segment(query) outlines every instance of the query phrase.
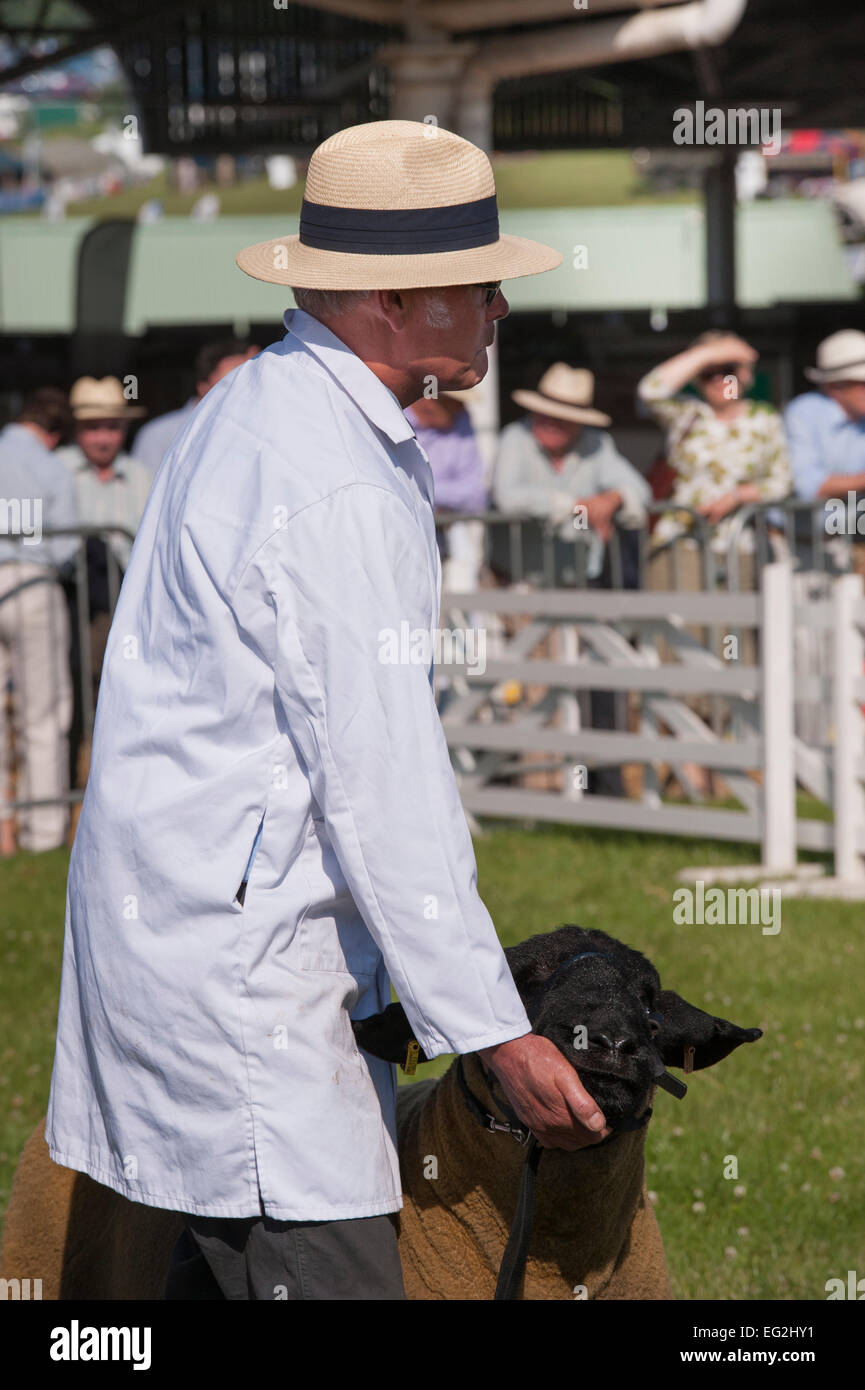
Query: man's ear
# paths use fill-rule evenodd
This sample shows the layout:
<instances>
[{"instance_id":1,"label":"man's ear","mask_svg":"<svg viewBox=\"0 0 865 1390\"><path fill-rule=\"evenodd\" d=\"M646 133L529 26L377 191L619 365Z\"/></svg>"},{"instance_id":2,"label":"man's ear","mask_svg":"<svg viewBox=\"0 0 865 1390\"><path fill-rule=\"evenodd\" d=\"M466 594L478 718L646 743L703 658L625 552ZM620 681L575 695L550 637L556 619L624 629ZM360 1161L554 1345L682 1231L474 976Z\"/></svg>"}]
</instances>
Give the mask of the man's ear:
<instances>
[{"instance_id":1,"label":"man's ear","mask_svg":"<svg viewBox=\"0 0 865 1390\"><path fill-rule=\"evenodd\" d=\"M352 1021L352 1026L358 1047L376 1057L392 1063L402 1063L406 1061L408 1045L416 1040L401 1003L391 1003L384 1011L366 1018ZM423 1063L429 1060L420 1049L416 1060Z\"/></svg>"},{"instance_id":2,"label":"man's ear","mask_svg":"<svg viewBox=\"0 0 865 1390\"><path fill-rule=\"evenodd\" d=\"M663 990L656 995L655 1011L662 1016L659 1032L655 1039L665 1065L681 1068L686 1064L685 1049L694 1048L693 1058L690 1069L697 1070L714 1065L743 1043L757 1041L763 1034L759 1028L746 1029L726 1020L711 1015L690 1004L675 992Z\"/></svg>"}]
</instances>

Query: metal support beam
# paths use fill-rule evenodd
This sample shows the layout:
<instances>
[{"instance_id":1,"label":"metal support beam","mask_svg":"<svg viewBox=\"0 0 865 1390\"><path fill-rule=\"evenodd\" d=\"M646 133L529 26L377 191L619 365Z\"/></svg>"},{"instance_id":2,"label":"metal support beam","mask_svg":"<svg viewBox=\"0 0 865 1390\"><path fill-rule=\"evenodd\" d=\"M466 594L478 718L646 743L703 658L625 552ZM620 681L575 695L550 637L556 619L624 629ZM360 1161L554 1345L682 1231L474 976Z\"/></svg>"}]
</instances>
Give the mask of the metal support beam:
<instances>
[{"instance_id":1,"label":"metal support beam","mask_svg":"<svg viewBox=\"0 0 865 1390\"><path fill-rule=\"evenodd\" d=\"M736 311L736 264L735 231L736 193L735 175L736 149L725 147L714 162L708 167L704 179L704 202L706 226L706 279L707 301L713 326L732 327Z\"/></svg>"}]
</instances>

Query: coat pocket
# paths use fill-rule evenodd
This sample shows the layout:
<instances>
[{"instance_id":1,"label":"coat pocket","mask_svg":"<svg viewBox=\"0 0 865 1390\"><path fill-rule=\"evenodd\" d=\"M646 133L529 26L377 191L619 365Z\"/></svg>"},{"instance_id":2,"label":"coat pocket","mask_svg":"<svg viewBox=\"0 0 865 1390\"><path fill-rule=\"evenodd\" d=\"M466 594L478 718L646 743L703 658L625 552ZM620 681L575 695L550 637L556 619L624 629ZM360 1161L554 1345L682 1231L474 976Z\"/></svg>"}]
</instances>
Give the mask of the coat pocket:
<instances>
[{"instance_id":1,"label":"coat pocket","mask_svg":"<svg viewBox=\"0 0 865 1390\"><path fill-rule=\"evenodd\" d=\"M300 928L300 967L305 970L349 975L365 986L374 979L381 960L381 954L358 910L344 877L322 818L313 817L308 845L310 877L314 885L313 900L304 915Z\"/></svg>"},{"instance_id":2,"label":"coat pocket","mask_svg":"<svg viewBox=\"0 0 865 1390\"><path fill-rule=\"evenodd\" d=\"M244 907L247 888L253 864L262 836L264 821L266 812L262 814L241 881L235 896L235 904Z\"/></svg>"}]
</instances>

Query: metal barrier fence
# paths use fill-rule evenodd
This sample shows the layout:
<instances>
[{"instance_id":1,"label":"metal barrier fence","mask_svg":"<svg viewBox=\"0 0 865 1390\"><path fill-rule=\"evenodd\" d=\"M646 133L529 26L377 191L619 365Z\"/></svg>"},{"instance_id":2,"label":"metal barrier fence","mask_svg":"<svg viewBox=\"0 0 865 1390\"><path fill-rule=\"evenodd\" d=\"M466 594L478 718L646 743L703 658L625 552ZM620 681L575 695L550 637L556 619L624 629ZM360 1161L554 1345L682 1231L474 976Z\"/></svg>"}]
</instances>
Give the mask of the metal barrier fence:
<instances>
[{"instance_id":1,"label":"metal barrier fence","mask_svg":"<svg viewBox=\"0 0 865 1390\"><path fill-rule=\"evenodd\" d=\"M447 514L436 519L445 552L449 536L475 529L474 566L445 560L443 587L458 591L480 588L484 583L515 584L537 590L583 588L665 590L680 592L758 592L763 569L775 560L789 559L795 568L794 591L799 613L826 597L832 578L850 568L853 554L849 536L827 536L825 503L790 499L742 506L725 523L726 537L693 508L673 507L669 501L652 503L648 509L650 517L673 517L683 526L680 535L657 548L652 546L648 528L627 532L614 526L602 574L594 580L588 577L586 532L574 531L573 538L563 539L564 528L521 514L505 515L498 512ZM830 636L801 617L794 631L795 660L802 676L811 679L796 686L795 732L803 741L818 745L832 717L826 694L834 657ZM760 632L743 630L728 609L723 624L693 623L704 649L721 658L730 641L751 656ZM609 696L614 712L610 720L594 695L595 713L615 728L624 728L627 711L624 691ZM711 726L719 735L729 715L715 693L708 695ZM488 608L490 641L500 641L501 621ZM583 723L591 722L588 691L578 697ZM736 705L732 717L737 734L743 711ZM807 694L812 689L823 690L818 698Z\"/></svg>"},{"instance_id":2,"label":"metal barrier fence","mask_svg":"<svg viewBox=\"0 0 865 1390\"><path fill-rule=\"evenodd\" d=\"M763 870L771 874L795 872L798 848L834 853L837 878L865 887L865 724L862 711L865 607L859 575L834 577L828 597L816 604L796 605L790 562L763 566L760 593L539 590L526 593L508 589L443 595L441 621L454 634L476 614L518 619L492 660L462 662L436 674L448 684L441 718L468 814L592 825L761 844ZM595 688L624 691L638 704L637 729L599 730L585 726L576 695ZM736 624L760 634L755 664L723 660L692 636L693 624ZM831 679L794 673L794 630L801 623L830 634L836 651ZM644 779L637 797L587 796L584 775L590 768L618 763L641 765ZM795 698L802 685L807 696L823 695L831 714L821 746L805 745L794 730ZM713 804L688 782L688 765L716 771L739 810ZM797 784L831 807L832 820L797 815ZM722 735L712 728L698 702L712 696L724 702L727 718ZM686 796L686 805L665 801L658 775L672 769ZM507 682L540 696L508 701ZM674 659L659 658L658 638ZM553 774L540 789L537 774Z\"/></svg>"},{"instance_id":3,"label":"metal barrier fence","mask_svg":"<svg viewBox=\"0 0 865 1390\"><path fill-rule=\"evenodd\" d=\"M21 558L0 564L0 629L5 637L10 688L0 688L0 768L5 769L0 818L8 821L14 813L32 813L70 806L83 798L83 786L78 786L74 756L70 767L69 748L90 744L95 714L94 625L106 630L117 601L123 572L114 545L131 546L135 536L126 528L115 526L82 526L43 530L39 539L48 541L68 537L79 541L73 556L60 568L33 560L22 535L4 535L4 540L19 541ZM55 709L55 719L44 717L37 732L28 728L28 717L36 703L44 711ZM50 630L33 635L44 620ZM15 778L16 796L10 796L12 773ZM46 602L35 599L42 590ZM54 602L62 591L62 604Z\"/></svg>"},{"instance_id":4,"label":"metal barrier fence","mask_svg":"<svg viewBox=\"0 0 865 1390\"><path fill-rule=\"evenodd\" d=\"M564 541L536 518L519 515L453 513L436 519L442 534L463 522L474 526L480 555L511 588L477 588L445 596L464 624L481 614L493 656L494 686L530 680L547 688L547 696L521 728L522 744L500 727L477 736L482 742L454 744L456 766L471 778L486 767L495 782L526 750L549 761L531 764L534 771L562 768L560 736L543 727L553 709L565 730L593 749L594 765L611 767L638 760L628 725L628 698L638 693L645 738L656 737L657 727L672 728L681 744L674 765L688 788L689 742L712 746L753 814L755 794L744 767L730 764L729 739L746 746L754 731L753 703L741 697L741 670L765 668L765 623L753 620L755 594L739 591L738 561L747 527L752 537L756 583L772 566L773 548L781 538L798 570L793 576L794 622L790 628L791 654L808 656L794 683L793 762L798 783L819 799L834 806L837 770L828 732L837 716L835 578L850 560L849 539L826 536L824 505L790 501L744 507L732 518L726 550L712 549L718 532L693 511L687 512L703 585L688 595L681 590L639 594L622 586L628 562L621 532L615 531L607 574L599 581L588 578L585 540ZM132 543L132 533L120 527L83 527L44 532L44 537L74 536L79 544L65 576L47 570L42 582L64 583L75 688L74 734L87 744L94 724L95 686L91 642L94 608L91 579L93 543L100 542L104 551L104 615L113 612L123 573L111 539ZM454 717L467 695L491 726L501 722L487 692L469 691L461 675L444 670L438 686L448 686L442 721L452 734ZM84 794L71 768L65 784L49 796L26 795L26 777L0 816L78 802ZM579 593L580 623L542 618L544 598L531 617L532 596L515 590L531 588L557 602ZM657 691L649 701L646 672L609 678L612 651L629 667L662 666L669 684L665 705ZM556 631L573 679L563 684L548 662L528 661L532 648ZM753 658L739 664L736 691L728 684L736 669L722 657L721 641L752 633ZM601 625L606 609L626 599L645 620ZM615 705L615 716L591 729L594 691L608 692ZM829 846L832 833L814 823L807 831L813 848ZM505 634L501 619L510 612L530 619L521 631ZM616 797L609 824L631 824L624 799ZM690 671L685 674L663 660L663 642ZM710 712L698 716L686 691L703 696ZM698 691L693 667L714 673ZM0 588L0 616L16 595ZM801 710L811 710L811 733L803 736ZM564 564L571 574L570 585L554 584ZM645 565L647 537L630 532L630 541L638 539ZM595 664L576 679L573 667L586 660ZM657 515L673 510L666 502L650 508ZM0 717L0 737L9 739L9 725ZM809 589L801 584L815 574L821 583ZM524 740L533 727L537 741L528 748ZM647 824L645 799L636 821ZM653 778L651 758L646 761L648 788ZM658 723L662 706L673 723ZM600 797L592 797L596 815L602 810ZM849 788L845 806L857 800ZM725 823L702 818L707 827ZM440 623L448 619L444 601Z\"/></svg>"},{"instance_id":5,"label":"metal barrier fence","mask_svg":"<svg viewBox=\"0 0 865 1390\"><path fill-rule=\"evenodd\" d=\"M682 541L696 548L702 590L720 587L740 592L741 555L754 554L754 592L759 588L759 573L766 564L790 556L795 568L830 575L846 572L850 564L850 536L828 536L826 503L790 498L778 501L745 504L728 517L728 542L718 547L718 528L693 508L673 505L668 501L651 503L646 510L651 518L674 516L683 520L683 534L662 548L670 557L672 589L682 588ZM477 567L485 566L503 583L528 583L541 588L586 588L589 550L585 533L574 530L573 538L564 539L563 528L527 514L490 511L480 513L456 512L437 515L436 530L444 542L455 527L474 526L483 530L477 549ZM655 553L647 527L629 532L615 525L607 550L604 588L645 587L650 558ZM625 582L630 560L636 571L636 583Z\"/></svg>"}]
</instances>

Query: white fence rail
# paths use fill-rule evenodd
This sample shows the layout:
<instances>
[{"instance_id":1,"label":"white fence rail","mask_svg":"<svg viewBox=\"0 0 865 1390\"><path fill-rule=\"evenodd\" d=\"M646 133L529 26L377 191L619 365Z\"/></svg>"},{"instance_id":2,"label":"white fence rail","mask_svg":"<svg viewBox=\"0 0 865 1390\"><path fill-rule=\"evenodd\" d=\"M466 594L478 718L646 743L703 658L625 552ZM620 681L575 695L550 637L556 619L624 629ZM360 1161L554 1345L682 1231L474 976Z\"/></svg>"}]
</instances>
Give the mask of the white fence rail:
<instances>
[{"instance_id":1,"label":"white fence rail","mask_svg":"<svg viewBox=\"0 0 865 1390\"><path fill-rule=\"evenodd\" d=\"M865 776L863 641L865 610L860 577L845 574L829 581L827 600L796 605L791 565L785 562L763 567L761 593L540 590L528 593L502 589L443 595L440 628L454 631L475 626L493 633L511 619L490 660L439 667L443 722L467 812L476 815L552 821L759 843L763 868L772 876L796 871L799 850L832 851L838 878L865 883L865 813L861 781ZM574 768L642 764L642 785L638 797L587 795L573 781ZM627 692L635 731L586 728L583 691ZM832 670L800 679L794 670L795 632L799 626L834 632ZM720 657L693 633L709 627L722 632L753 630L756 664ZM800 698L821 699L832 722L817 745L805 744L794 732L794 711ZM740 810L708 804L690 765L717 773ZM835 819L797 817L797 785L826 803ZM660 776L668 768L692 800L678 805L661 799ZM541 790L529 784L539 770L554 774ZM708 702L721 702L722 719L708 717ZM542 692L533 702L526 696L527 687ZM522 695L508 704L508 686Z\"/></svg>"}]
</instances>

